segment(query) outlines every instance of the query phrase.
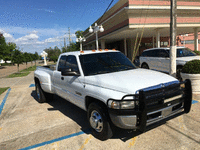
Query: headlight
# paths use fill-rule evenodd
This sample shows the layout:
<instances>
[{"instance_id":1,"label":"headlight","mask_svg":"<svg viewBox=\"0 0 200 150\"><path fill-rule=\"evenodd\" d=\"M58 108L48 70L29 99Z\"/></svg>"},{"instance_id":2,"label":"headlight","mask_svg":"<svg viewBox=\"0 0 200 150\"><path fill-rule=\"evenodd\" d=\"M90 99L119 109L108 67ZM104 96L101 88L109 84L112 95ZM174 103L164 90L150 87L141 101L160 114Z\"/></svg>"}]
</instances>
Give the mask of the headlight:
<instances>
[{"instance_id":1,"label":"headlight","mask_svg":"<svg viewBox=\"0 0 200 150\"><path fill-rule=\"evenodd\" d=\"M116 109L134 109L135 107L135 101L119 101L109 100L108 105L109 108Z\"/></svg>"},{"instance_id":2,"label":"headlight","mask_svg":"<svg viewBox=\"0 0 200 150\"><path fill-rule=\"evenodd\" d=\"M122 101L121 104L121 109L131 109L135 108L135 102L133 101Z\"/></svg>"}]
</instances>

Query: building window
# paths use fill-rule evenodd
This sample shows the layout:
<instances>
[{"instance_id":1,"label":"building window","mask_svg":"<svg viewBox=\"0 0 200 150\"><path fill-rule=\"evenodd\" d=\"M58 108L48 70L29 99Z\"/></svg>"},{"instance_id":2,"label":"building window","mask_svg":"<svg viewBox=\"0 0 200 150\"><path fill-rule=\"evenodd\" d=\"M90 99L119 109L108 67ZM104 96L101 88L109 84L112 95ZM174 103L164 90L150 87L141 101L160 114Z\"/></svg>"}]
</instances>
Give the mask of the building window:
<instances>
[{"instance_id":1,"label":"building window","mask_svg":"<svg viewBox=\"0 0 200 150\"><path fill-rule=\"evenodd\" d=\"M185 44L194 44L194 40L187 40L183 41L182 39L181 44L184 44L185 41ZM200 38L198 41L198 44L200 44Z\"/></svg>"},{"instance_id":2,"label":"building window","mask_svg":"<svg viewBox=\"0 0 200 150\"><path fill-rule=\"evenodd\" d=\"M167 42L169 41L163 41L165 42L161 42L160 45L162 47L167 47L169 43Z\"/></svg>"}]
</instances>

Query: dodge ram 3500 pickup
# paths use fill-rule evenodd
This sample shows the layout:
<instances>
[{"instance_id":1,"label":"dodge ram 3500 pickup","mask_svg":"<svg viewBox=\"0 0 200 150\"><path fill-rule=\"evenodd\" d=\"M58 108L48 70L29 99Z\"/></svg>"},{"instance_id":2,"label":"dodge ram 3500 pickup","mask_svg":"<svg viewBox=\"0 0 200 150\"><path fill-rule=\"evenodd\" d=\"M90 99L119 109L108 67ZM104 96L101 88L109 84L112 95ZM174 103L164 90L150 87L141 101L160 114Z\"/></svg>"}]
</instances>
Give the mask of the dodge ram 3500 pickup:
<instances>
[{"instance_id":1,"label":"dodge ram 3500 pickup","mask_svg":"<svg viewBox=\"0 0 200 150\"><path fill-rule=\"evenodd\" d=\"M113 136L113 125L125 129L139 130L144 132L148 126L164 120L165 121L190 111L192 98L192 92L190 80L180 82L175 78L163 73L151 70L136 68L126 56L119 51L113 50L103 50L99 51L91 50L86 51L68 52L60 55L56 67L50 67L46 66L37 68L34 74L34 78L36 87L36 91L39 102L44 102L50 100L53 96L51 95L55 94L65 99L86 111L89 123L92 129L93 135L101 140L105 140Z\"/></svg>"}]
</instances>

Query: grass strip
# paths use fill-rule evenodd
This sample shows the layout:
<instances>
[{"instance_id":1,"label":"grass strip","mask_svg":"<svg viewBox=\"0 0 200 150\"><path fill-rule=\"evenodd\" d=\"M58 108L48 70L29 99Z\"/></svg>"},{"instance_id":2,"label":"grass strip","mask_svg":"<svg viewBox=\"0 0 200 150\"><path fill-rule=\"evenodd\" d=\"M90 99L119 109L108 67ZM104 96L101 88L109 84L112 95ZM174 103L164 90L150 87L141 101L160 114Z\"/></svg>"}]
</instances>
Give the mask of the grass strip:
<instances>
[{"instance_id":1,"label":"grass strip","mask_svg":"<svg viewBox=\"0 0 200 150\"><path fill-rule=\"evenodd\" d=\"M33 67L30 67L26 69L20 71L20 72L24 72L35 71L36 70L36 66L31 66Z\"/></svg>"},{"instance_id":2,"label":"grass strip","mask_svg":"<svg viewBox=\"0 0 200 150\"><path fill-rule=\"evenodd\" d=\"M0 88L0 95L6 91L6 90L10 88L8 87L4 87L6 88Z\"/></svg>"},{"instance_id":3,"label":"grass strip","mask_svg":"<svg viewBox=\"0 0 200 150\"><path fill-rule=\"evenodd\" d=\"M6 77L7 78L21 77L27 76L30 72L26 71L28 72L21 72L12 74Z\"/></svg>"}]
</instances>

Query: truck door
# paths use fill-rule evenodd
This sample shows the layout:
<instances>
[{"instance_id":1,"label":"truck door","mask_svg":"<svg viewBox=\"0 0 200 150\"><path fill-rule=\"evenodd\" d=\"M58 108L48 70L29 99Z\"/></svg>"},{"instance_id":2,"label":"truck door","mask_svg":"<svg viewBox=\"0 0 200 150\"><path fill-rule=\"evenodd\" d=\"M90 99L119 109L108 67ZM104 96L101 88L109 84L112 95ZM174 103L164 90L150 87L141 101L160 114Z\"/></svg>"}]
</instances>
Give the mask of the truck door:
<instances>
[{"instance_id":1,"label":"truck door","mask_svg":"<svg viewBox=\"0 0 200 150\"><path fill-rule=\"evenodd\" d=\"M57 95L62 97L64 98L62 94L61 81L61 70L65 68L66 68L66 62L67 56L64 55L60 57L58 64L57 70L55 71L54 72L53 79L53 83L55 90L55 91Z\"/></svg>"},{"instance_id":2,"label":"truck door","mask_svg":"<svg viewBox=\"0 0 200 150\"><path fill-rule=\"evenodd\" d=\"M62 76L61 74L60 88L61 86L62 94L61 92L62 97L68 100L76 105L80 107L83 106L84 100L83 91L84 87L82 82L81 81L83 77L81 76ZM72 70L81 73L79 72L79 68L78 66L76 57L73 55L68 55L66 59L66 65L65 67Z\"/></svg>"}]
</instances>

